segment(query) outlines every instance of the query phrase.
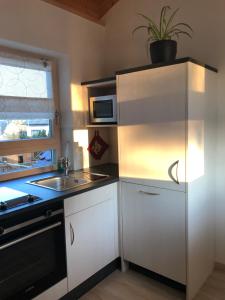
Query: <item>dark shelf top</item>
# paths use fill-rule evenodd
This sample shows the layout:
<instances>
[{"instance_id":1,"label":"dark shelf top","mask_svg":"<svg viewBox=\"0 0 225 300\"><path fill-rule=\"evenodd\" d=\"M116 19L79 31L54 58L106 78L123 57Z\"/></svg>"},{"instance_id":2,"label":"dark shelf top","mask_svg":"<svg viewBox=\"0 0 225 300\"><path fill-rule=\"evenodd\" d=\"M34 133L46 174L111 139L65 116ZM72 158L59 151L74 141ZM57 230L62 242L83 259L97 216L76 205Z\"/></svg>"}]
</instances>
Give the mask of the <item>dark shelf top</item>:
<instances>
[{"instance_id":1,"label":"dark shelf top","mask_svg":"<svg viewBox=\"0 0 225 300\"><path fill-rule=\"evenodd\" d=\"M115 72L116 75L120 75L128 73L136 72L144 70L152 69L161 67L179 64L187 62L191 62L195 64L199 65L207 69L217 73L218 72L217 68L211 66L207 64L205 64L197 60L190 57L183 57L185 58L180 58L173 61L174 62L164 63L150 64L142 66L134 67L127 69L120 70ZM116 81L116 76L112 76L112 77L105 78L91 81L82 82L81 85L91 85L103 83L103 84L112 81Z\"/></svg>"},{"instance_id":2,"label":"dark shelf top","mask_svg":"<svg viewBox=\"0 0 225 300\"><path fill-rule=\"evenodd\" d=\"M101 83L105 83L113 81L116 81L116 76L112 76L114 77L109 77L96 80L82 82L81 85L92 85Z\"/></svg>"},{"instance_id":3,"label":"dark shelf top","mask_svg":"<svg viewBox=\"0 0 225 300\"><path fill-rule=\"evenodd\" d=\"M190 57L183 57L185 58L180 58L168 63L162 63L152 64L136 67L131 68L123 70L120 70L116 72L116 75L118 75L135 72L145 70L156 68L173 65L179 64L187 62L191 62L198 65L202 66L205 68L217 73L219 71L214 67L210 66Z\"/></svg>"}]
</instances>

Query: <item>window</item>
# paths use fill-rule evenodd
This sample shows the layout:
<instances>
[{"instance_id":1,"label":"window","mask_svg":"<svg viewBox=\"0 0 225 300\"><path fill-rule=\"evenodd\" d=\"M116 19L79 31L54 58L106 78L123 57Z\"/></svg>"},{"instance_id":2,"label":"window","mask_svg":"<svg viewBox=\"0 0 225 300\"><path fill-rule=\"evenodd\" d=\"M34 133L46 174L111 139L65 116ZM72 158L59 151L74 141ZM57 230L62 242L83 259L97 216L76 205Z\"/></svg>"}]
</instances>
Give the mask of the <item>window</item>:
<instances>
[{"instance_id":1,"label":"window","mask_svg":"<svg viewBox=\"0 0 225 300\"><path fill-rule=\"evenodd\" d=\"M0 173L1 175L15 172L31 170L36 168L51 167L54 163L54 151L50 150L47 150L43 151L39 151L32 153L27 153L19 154L4 156L0 157Z\"/></svg>"},{"instance_id":2,"label":"window","mask_svg":"<svg viewBox=\"0 0 225 300\"><path fill-rule=\"evenodd\" d=\"M44 169L45 171L52 170L55 164L56 158L60 151L58 108L56 76L56 65L54 61L50 59L45 59L26 53L16 52L6 49L0 49L0 180L8 179L40 172Z\"/></svg>"},{"instance_id":3,"label":"window","mask_svg":"<svg viewBox=\"0 0 225 300\"><path fill-rule=\"evenodd\" d=\"M49 119L44 119L22 120L11 120L7 119L5 120L0 120L0 142L5 141L16 140L29 139L48 138L52 136L52 121Z\"/></svg>"}]
</instances>

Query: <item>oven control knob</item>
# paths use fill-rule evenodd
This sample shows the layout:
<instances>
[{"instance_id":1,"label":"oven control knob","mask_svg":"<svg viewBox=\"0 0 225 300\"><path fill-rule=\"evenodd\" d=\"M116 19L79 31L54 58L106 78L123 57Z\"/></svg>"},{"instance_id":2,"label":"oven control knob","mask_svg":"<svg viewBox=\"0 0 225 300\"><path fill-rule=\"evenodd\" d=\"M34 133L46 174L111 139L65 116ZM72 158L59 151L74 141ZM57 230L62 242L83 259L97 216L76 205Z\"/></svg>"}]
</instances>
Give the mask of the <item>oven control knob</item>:
<instances>
[{"instance_id":1,"label":"oven control knob","mask_svg":"<svg viewBox=\"0 0 225 300\"><path fill-rule=\"evenodd\" d=\"M30 203L34 202L35 198L33 195L28 195L27 197L27 201Z\"/></svg>"},{"instance_id":2,"label":"oven control knob","mask_svg":"<svg viewBox=\"0 0 225 300\"><path fill-rule=\"evenodd\" d=\"M1 236L4 232L4 229L1 225L0 227L0 234Z\"/></svg>"},{"instance_id":3,"label":"oven control knob","mask_svg":"<svg viewBox=\"0 0 225 300\"><path fill-rule=\"evenodd\" d=\"M52 210L47 210L45 213L45 215L46 217L50 217L52 214Z\"/></svg>"},{"instance_id":4,"label":"oven control knob","mask_svg":"<svg viewBox=\"0 0 225 300\"><path fill-rule=\"evenodd\" d=\"M0 210L3 211L7 209L7 204L4 202L0 202Z\"/></svg>"}]
</instances>

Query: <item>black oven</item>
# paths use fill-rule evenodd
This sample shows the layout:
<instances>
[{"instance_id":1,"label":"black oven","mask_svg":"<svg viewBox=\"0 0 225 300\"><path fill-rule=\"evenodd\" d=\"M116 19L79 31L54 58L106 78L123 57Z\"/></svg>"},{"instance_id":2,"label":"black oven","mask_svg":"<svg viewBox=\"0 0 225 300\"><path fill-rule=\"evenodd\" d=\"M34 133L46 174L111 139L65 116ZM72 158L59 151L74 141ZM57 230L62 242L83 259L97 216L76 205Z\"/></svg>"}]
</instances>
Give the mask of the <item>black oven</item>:
<instances>
[{"instance_id":1,"label":"black oven","mask_svg":"<svg viewBox=\"0 0 225 300\"><path fill-rule=\"evenodd\" d=\"M66 277L66 264L65 241L63 203L56 203L43 206L32 210L28 212L21 213L17 216L8 217L0 221L0 300L27 299L31 299L59 281Z\"/></svg>"}]
</instances>

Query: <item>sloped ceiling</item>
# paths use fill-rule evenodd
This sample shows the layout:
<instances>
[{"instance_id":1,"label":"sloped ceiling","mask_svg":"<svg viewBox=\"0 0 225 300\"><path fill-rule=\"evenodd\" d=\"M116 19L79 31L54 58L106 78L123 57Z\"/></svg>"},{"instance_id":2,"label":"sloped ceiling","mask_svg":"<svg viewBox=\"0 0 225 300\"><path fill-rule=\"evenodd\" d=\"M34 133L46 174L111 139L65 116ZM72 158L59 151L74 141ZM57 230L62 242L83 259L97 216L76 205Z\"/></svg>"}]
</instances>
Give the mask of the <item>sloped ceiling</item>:
<instances>
[{"instance_id":1,"label":"sloped ceiling","mask_svg":"<svg viewBox=\"0 0 225 300\"><path fill-rule=\"evenodd\" d=\"M101 23L101 19L113 5L119 1L120 0L41 0L46 2L66 10L97 23Z\"/></svg>"}]
</instances>

